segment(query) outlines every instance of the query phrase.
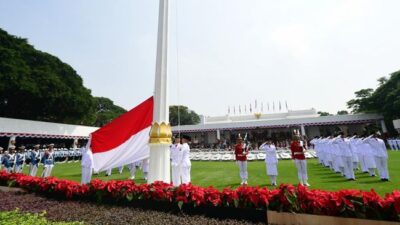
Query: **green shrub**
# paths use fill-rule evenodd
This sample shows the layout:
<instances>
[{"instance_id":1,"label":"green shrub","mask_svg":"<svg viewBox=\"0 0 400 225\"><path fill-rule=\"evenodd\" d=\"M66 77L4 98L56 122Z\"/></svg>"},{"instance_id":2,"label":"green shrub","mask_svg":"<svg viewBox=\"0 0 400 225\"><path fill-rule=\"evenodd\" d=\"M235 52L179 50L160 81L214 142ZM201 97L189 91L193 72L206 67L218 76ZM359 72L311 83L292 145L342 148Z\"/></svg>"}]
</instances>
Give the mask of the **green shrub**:
<instances>
[{"instance_id":1,"label":"green shrub","mask_svg":"<svg viewBox=\"0 0 400 225\"><path fill-rule=\"evenodd\" d=\"M33 225L31 224L40 225L83 225L83 223L81 222L56 222L48 221L45 217L46 212L44 212L40 214L25 213L21 212L17 209L13 211L6 211L0 212L0 225Z\"/></svg>"}]
</instances>

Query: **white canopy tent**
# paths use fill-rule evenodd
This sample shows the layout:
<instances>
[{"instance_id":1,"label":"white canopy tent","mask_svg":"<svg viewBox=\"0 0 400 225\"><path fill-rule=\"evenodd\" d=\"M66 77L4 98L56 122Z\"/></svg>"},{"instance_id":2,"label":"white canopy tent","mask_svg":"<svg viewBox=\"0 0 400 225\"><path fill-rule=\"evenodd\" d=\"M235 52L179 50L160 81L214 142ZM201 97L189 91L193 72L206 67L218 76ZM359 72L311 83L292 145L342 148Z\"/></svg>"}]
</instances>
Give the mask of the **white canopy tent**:
<instances>
[{"instance_id":1,"label":"white canopy tent","mask_svg":"<svg viewBox=\"0 0 400 225\"><path fill-rule=\"evenodd\" d=\"M75 125L56 123L37 121L17 119L0 117L0 137L8 137L12 138L19 137L46 138L69 139L88 139L90 133L91 133L98 129L98 127L83 126L79 125Z\"/></svg>"}]
</instances>

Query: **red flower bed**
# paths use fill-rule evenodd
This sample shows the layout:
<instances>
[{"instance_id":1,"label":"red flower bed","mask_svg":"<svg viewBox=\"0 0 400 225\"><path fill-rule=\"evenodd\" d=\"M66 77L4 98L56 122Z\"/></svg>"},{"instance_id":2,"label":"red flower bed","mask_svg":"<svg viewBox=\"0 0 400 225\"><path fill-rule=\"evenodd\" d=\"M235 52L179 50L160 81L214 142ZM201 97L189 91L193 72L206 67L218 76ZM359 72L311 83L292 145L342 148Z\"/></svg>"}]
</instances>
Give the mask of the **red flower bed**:
<instances>
[{"instance_id":1,"label":"red flower bed","mask_svg":"<svg viewBox=\"0 0 400 225\"><path fill-rule=\"evenodd\" d=\"M304 213L320 215L399 221L400 221L400 191L396 190L382 198L372 190L368 192L356 190L343 190L334 192L318 190L311 190L303 186L281 185L278 189L270 190L266 188L243 186L236 189L226 188L222 192L212 187L205 188L196 186L190 184L177 187L161 182L156 182L152 184L136 184L132 181L107 181L93 180L89 185L81 185L77 182L50 177L46 178L33 177L22 174L11 174L0 170L0 185L16 186L34 192L65 199L94 200L108 202L117 202L128 203L140 200L175 204L181 207L215 207L271 210L283 212Z\"/></svg>"}]
</instances>

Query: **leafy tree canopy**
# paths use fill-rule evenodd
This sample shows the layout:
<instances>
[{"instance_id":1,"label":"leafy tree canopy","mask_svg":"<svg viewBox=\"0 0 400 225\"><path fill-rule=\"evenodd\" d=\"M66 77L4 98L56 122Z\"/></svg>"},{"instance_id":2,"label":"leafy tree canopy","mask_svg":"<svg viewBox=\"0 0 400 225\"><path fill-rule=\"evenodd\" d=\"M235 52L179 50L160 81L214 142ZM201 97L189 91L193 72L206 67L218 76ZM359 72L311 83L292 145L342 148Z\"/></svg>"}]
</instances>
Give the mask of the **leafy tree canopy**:
<instances>
[{"instance_id":1,"label":"leafy tree canopy","mask_svg":"<svg viewBox=\"0 0 400 225\"><path fill-rule=\"evenodd\" d=\"M325 112L319 111L317 113L321 116L330 116L333 115L328 112Z\"/></svg>"},{"instance_id":2,"label":"leafy tree canopy","mask_svg":"<svg viewBox=\"0 0 400 225\"><path fill-rule=\"evenodd\" d=\"M348 108L352 109L352 112L357 113L379 113L384 116L389 129L393 130L392 120L400 118L400 70L390 74L389 78L384 77L378 79L378 86L376 90L370 89L363 89L359 91L355 92L356 98L349 101L347 103Z\"/></svg>"},{"instance_id":3,"label":"leafy tree canopy","mask_svg":"<svg viewBox=\"0 0 400 225\"><path fill-rule=\"evenodd\" d=\"M338 115L347 115L350 113L346 110L340 110L342 111L338 111L337 114Z\"/></svg>"},{"instance_id":4,"label":"leafy tree canopy","mask_svg":"<svg viewBox=\"0 0 400 225\"><path fill-rule=\"evenodd\" d=\"M200 122L200 118L198 114L197 115L194 111L187 109L189 108L185 106L181 106L173 105L169 107L169 118L171 126L175 126L179 124L178 122L180 121L180 125L192 125L197 124ZM179 109L179 116L178 113L178 107Z\"/></svg>"},{"instance_id":5,"label":"leafy tree canopy","mask_svg":"<svg viewBox=\"0 0 400 225\"><path fill-rule=\"evenodd\" d=\"M10 35L5 31L0 28L0 116L6 117L45 121L76 124L93 125L100 124L103 117L107 120L112 116L122 112L120 107L107 105L107 112L116 112L108 114L103 111L98 111L99 100L91 95L91 91L83 86L83 80L72 67L53 56L47 53L37 50L25 39Z\"/></svg>"}]
</instances>

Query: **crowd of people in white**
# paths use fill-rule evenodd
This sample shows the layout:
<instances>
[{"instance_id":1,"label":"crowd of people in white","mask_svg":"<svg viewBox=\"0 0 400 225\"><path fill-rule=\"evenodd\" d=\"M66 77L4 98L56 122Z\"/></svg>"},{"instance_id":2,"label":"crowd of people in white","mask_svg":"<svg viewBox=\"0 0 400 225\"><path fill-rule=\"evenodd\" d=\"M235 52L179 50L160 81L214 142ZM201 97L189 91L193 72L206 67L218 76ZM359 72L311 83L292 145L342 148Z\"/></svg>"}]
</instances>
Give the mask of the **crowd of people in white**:
<instances>
[{"instance_id":1,"label":"crowd of people in white","mask_svg":"<svg viewBox=\"0 0 400 225\"><path fill-rule=\"evenodd\" d=\"M389 181L388 160L387 148L386 147L385 142L376 135L372 135L368 137L359 137L355 135L351 137L346 137L342 134L336 137L318 138L311 140L311 144L313 144L320 164L331 169L333 172L340 173L349 180L354 180L356 179L354 171L360 169L364 173L369 173L370 176L375 176L375 170L377 170L382 181Z\"/></svg>"}]
</instances>

